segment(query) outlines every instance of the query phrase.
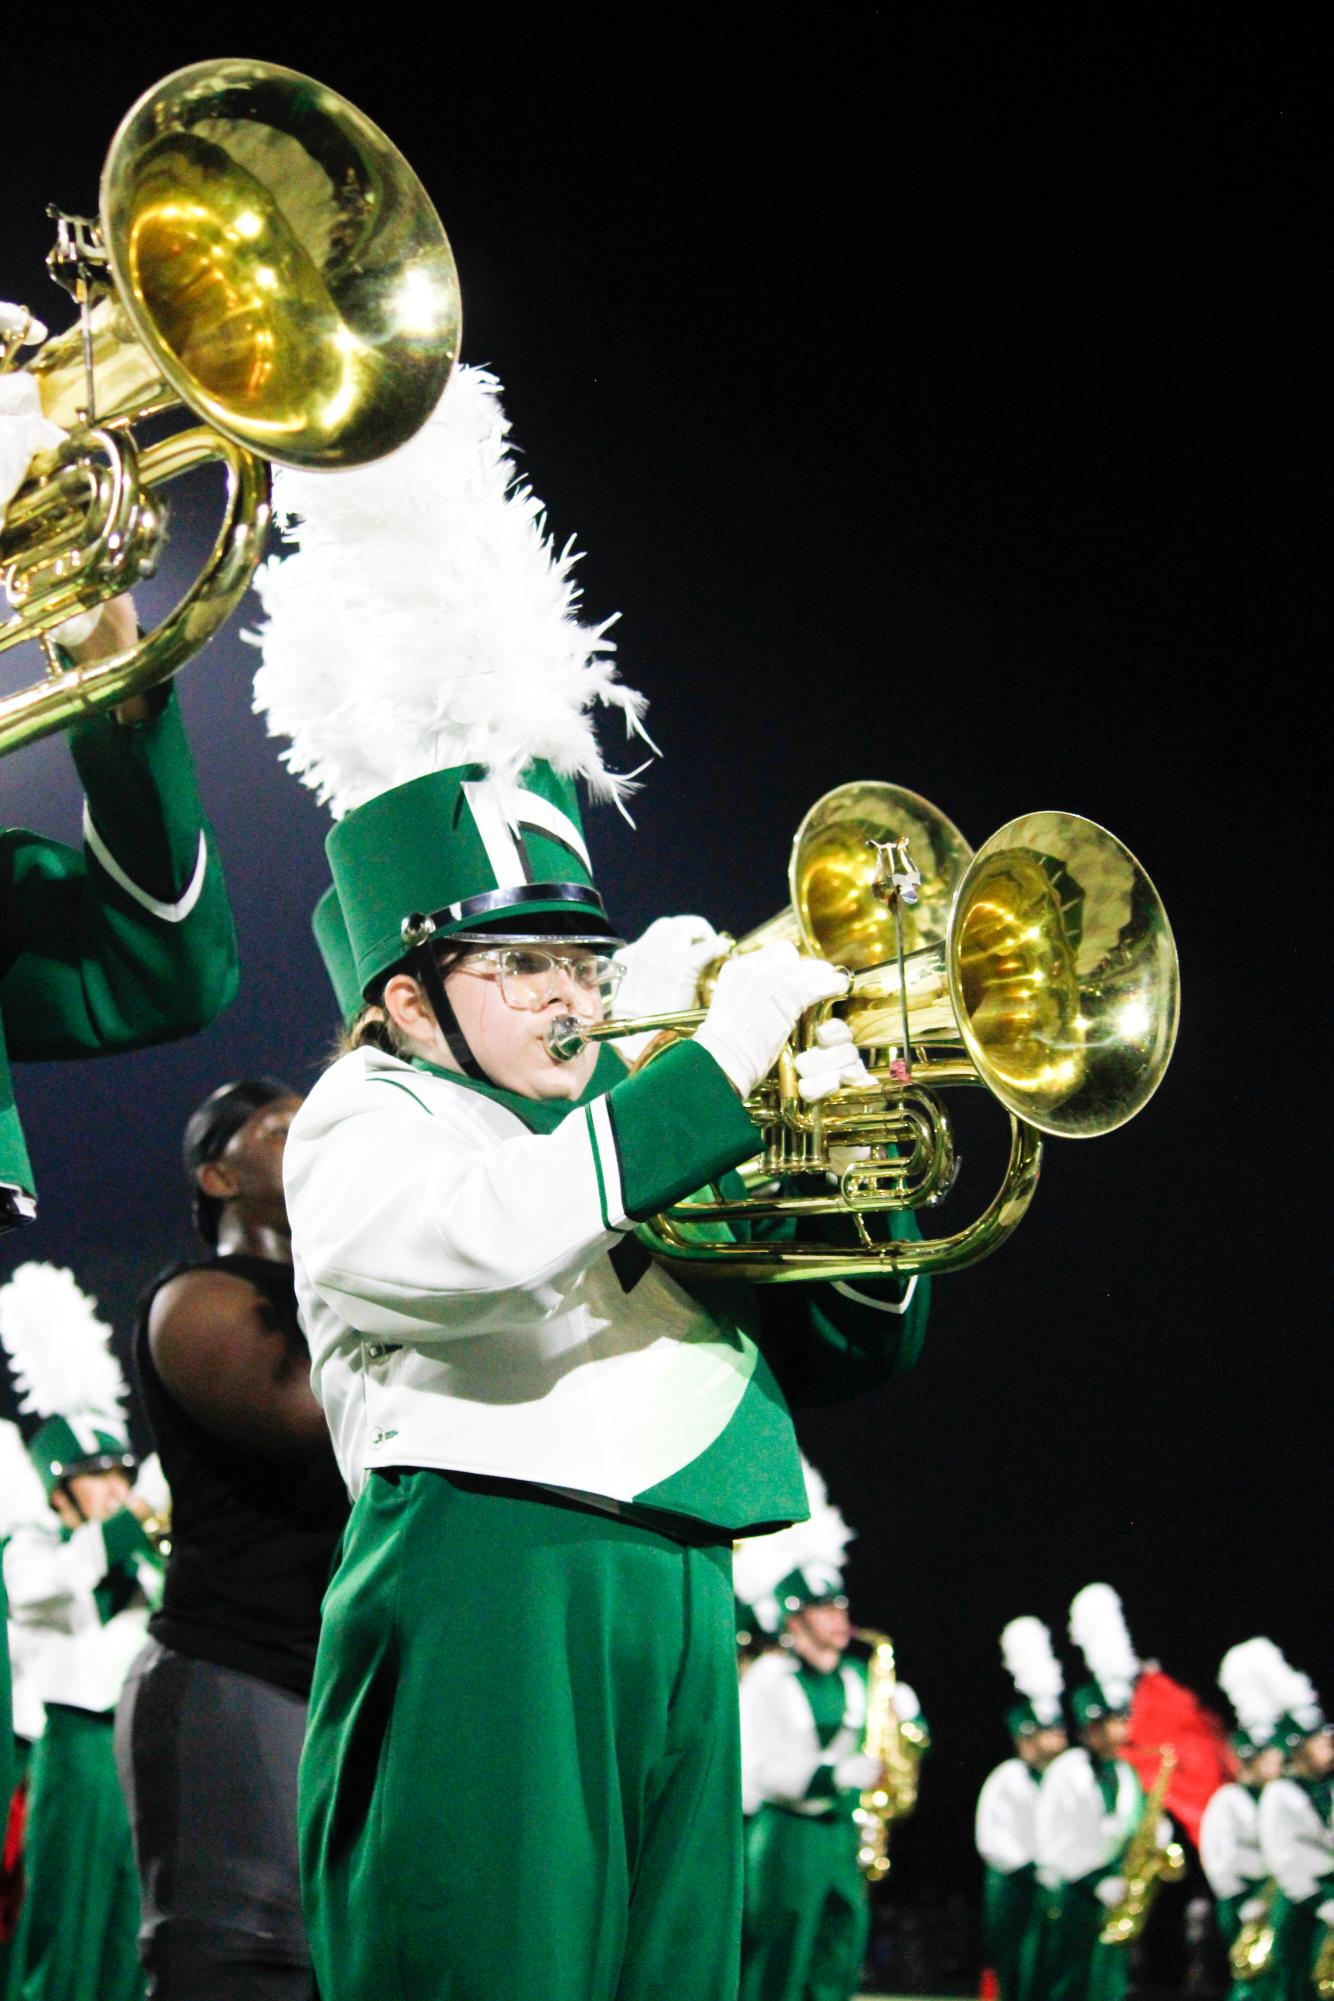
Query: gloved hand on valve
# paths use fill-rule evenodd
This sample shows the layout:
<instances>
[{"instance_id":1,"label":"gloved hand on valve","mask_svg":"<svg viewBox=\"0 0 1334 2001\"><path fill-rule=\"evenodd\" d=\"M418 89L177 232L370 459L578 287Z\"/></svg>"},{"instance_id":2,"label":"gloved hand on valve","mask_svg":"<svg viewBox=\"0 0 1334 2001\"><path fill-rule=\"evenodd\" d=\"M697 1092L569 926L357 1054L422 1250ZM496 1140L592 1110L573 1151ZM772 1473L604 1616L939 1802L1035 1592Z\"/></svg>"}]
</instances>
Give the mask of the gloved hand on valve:
<instances>
[{"instance_id":1,"label":"gloved hand on valve","mask_svg":"<svg viewBox=\"0 0 1334 2001\"><path fill-rule=\"evenodd\" d=\"M6 510L27 477L32 457L59 444L66 433L42 415L36 381L22 371L0 375L0 532L4 525ZM133 644L138 629L131 598L127 594L72 616L53 631L52 636L79 665L105 658ZM145 713L144 698L136 697L116 710L119 720L130 721ZM0 339L7 329L7 316L18 315L19 310L0 301Z\"/></svg>"},{"instance_id":2,"label":"gloved hand on valve","mask_svg":"<svg viewBox=\"0 0 1334 2001\"><path fill-rule=\"evenodd\" d=\"M710 1008L694 1040L709 1051L742 1098L748 1097L772 1068L800 1016L819 1001L839 997L847 991L848 975L824 961L801 956L790 942L781 942L730 959L721 969ZM804 1098L825 1096L851 1068L844 1044L828 1044L823 1066L816 1064L811 1086L804 1077L799 1087ZM837 1054L838 1074L831 1080L824 1074Z\"/></svg>"},{"instance_id":3,"label":"gloved hand on valve","mask_svg":"<svg viewBox=\"0 0 1334 2001\"><path fill-rule=\"evenodd\" d=\"M615 958L627 969L612 1012L620 1020L693 1008L701 972L726 950L726 941L703 916L681 915L656 919L639 939L619 949ZM614 1044L628 1063L634 1063L652 1038L652 1034L618 1037Z\"/></svg>"}]
</instances>

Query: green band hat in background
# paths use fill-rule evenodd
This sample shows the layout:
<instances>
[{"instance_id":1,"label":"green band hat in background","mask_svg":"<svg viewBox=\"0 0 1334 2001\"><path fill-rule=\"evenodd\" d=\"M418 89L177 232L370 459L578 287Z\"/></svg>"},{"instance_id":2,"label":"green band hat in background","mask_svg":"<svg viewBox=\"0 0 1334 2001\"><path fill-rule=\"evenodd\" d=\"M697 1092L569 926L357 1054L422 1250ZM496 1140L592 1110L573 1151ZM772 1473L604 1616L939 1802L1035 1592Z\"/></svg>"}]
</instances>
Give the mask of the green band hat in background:
<instances>
[{"instance_id":1,"label":"green band hat in background","mask_svg":"<svg viewBox=\"0 0 1334 2001\"><path fill-rule=\"evenodd\" d=\"M48 1497L62 1481L81 1474L118 1470L129 1473L135 1465L126 1434L114 1428L105 1413L86 1416L54 1416L45 1420L27 1441L27 1450Z\"/></svg>"},{"instance_id":2,"label":"green band hat in background","mask_svg":"<svg viewBox=\"0 0 1334 2001\"><path fill-rule=\"evenodd\" d=\"M1005 1726L1011 1737L1026 1738L1034 1735L1043 1730L1063 1727L1063 1720L1058 1706L1055 1714L1040 1716L1031 1701L1025 1699L1012 1704L1005 1712Z\"/></svg>"},{"instance_id":3,"label":"green band hat in background","mask_svg":"<svg viewBox=\"0 0 1334 2001\"><path fill-rule=\"evenodd\" d=\"M618 939L593 880L574 782L539 760L527 768L518 784L502 784L477 764L455 766L394 787L346 814L331 830L326 845L337 900L345 920L355 980L360 993L428 936L446 937L483 928L501 935L542 934L558 916L566 935L603 943Z\"/></svg>"},{"instance_id":4,"label":"green band hat in background","mask_svg":"<svg viewBox=\"0 0 1334 2001\"><path fill-rule=\"evenodd\" d=\"M1133 1691L1124 1688L1105 1689L1097 1681L1088 1681L1075 1688L1071 1697L1071 1703L1076 1725L1081 1729L1110 1717L1127 1717L1130 1712Z\"/></svg>"}]
</instances>

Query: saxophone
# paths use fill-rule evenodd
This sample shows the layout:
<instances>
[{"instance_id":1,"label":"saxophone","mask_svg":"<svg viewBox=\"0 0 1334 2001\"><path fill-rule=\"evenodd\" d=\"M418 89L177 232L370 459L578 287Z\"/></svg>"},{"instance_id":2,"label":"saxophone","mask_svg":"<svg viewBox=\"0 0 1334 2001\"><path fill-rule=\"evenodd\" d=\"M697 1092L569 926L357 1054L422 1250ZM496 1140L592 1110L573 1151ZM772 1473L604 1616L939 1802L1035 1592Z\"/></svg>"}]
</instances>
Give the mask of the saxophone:
<instances>
[{"instance_id":1,"label":"saxophone","mask_svg":"<svg viewBox=\"0 0 1334 2001\"><path fill-rule=\"evenodd\" d=\"M1268 1970L1272 1956L1275 1935L1272 1919L1272 1904L1278 1887L1271 1876L1258 1892L1265 1909L1243 1923L1229 1950L1229 1961L1233 1975L1239 1981L1257 1978Z\"/></svg>"},{"instance_id":2,"label":"saxophone","mask_svg":"<svg viewBox=\"0 0 1334 2001\"><path fill-rule=\"evenodd\" d=\"M1140 1937L1156 1894L1163 1883L1179 1880L1185 1872L1185 1855L1180 1845L1174 1841L1160 1847L1157 1827L1177 1760L1171 1746L1163 1749L1159 1771L1146 1799L1137 1825L1121 1861L1126 1887L1118 1903L1110 1909L1099 1934L1101 1944L1127 1946Z\"/></svg>"},{"instance_id":3,"label":"saxophone","mask_svg":"<svg viewBox=\"0 0 1334 2001\"><path fill-rule=\"evenodd\" d=\"M1315 1959L1312 1971L1312 1979L1316 1995L1322 1997L1334 1997L1334 1925L1327 1924L1324 1928L1321 1943Z\"/></svg>"},{"instance_id":4,"label":"saxophone","mask_svg":"<svg viewBox=\"0 0 1334 2001\"><path fill-rule=\"evenodd\" d=\"M883 1633L859 1628L853 1636L870 1647L867 1684L867 1716L863 1751L881 1764L885 1773L881 1784L862 1793L853 1817L859 1831L858 1864L870 1884L882 1880L889 1870L889 1823L907 1817L915 1807L918 1788L918 1766L928 1738L920 1723L900 1719L893 1701L897 1681L893 1643Z\"/></svg>"}]
</instances>

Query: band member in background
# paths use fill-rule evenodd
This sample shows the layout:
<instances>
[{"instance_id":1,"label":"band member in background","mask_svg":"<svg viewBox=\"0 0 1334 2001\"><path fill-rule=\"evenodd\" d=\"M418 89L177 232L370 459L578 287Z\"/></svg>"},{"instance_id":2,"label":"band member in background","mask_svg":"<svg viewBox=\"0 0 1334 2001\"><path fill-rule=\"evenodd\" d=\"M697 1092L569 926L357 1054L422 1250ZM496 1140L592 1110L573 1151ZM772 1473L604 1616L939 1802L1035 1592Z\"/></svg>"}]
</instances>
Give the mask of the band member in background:
<instances>
[{"instance_id":1,"label":"band member in background","mask_svg":"<svg viewBox=\"0 0 1334 2001\"><path fill-rule=\"evenodd\" d=\"M6 1648L0 1658L0 1673L7 1667L12 1675L13 1761L15 1784L8 1801L0 1796L0 1826L4 1833L3 1855L0 1859L0 1998L9 1996L12 1945L21 1911L24 1882L23 1834L27 1803L27 1775L33 1747L45 1728L45 1709L36 1685L34 1639L40 1649L40 1638L27 1626L9 1618ZM0 1422L0 1563L6 1542L17 1529L44 1528L49 1520L48 1499L16 1425L6 1420ZM0 1717L8 1712L0 1705Z\"/></svg>"},{"instance_id":2,"label":"band member in background","mask_svg":"<svg viewBox=\"0 0 1334 2001\"><path fill-rule=\"evenodd\" d=\"M131 1489L132 1460L122 1405L126 1392L107 1329L68 1271L27 1263L0 1290L0 1338L12 1361L21 1409L38 1420L27 1447L50 1500L48 1521L20 1525L11 1536L4 1559L12 1612L33 1639L35 1683L45 1706L45 1727L31 1760L25 1863L26 1891L14 1950L16 1987L27 2001L140 2001L143 1992L135 1945L139 1905L130 1834L113 1753L113 1712L130 1665L143 1643L149 1611L161 1588L161 1561L144 1525L155 1505Z\"/></svg>"},{"instance_id":3,"label":"band member in background","mask_svg":"<svg viewBox=\"0 0 1334 2001\"><path fill-rule=\"evenodd\" d=\"M322 2001L437 2001L437 1997L735 2001L741 1884L731 1540L800 1515L805 1497L782 1381L880 1381L915 1349L926 1288L905 1317L893 1279L849 1300L830 1288L733 1291L715 1306L685 1292L641 1250L635 1224L749 1158L756 1135L743 1103L808 1005L845 987L833 968L774 947L725 966L701 1032L632 1076L611 1045L556 1058L554 1025L600 1021L620 981L619 936L592 878L574 779L609 797L626 788L602 767L586 711L601 698L635 718L639 701L614 684L602 635L578 625L568 563L546 544L539 504L515 480L492 379L458 368L434 419L388 465L342 475L332 523L317 481L283 479L278 506L302 517L298 551L267 573L258 702L337 815L328 853L363 995L380 1013L308 1096L289 1133L285 1170L297 1289L319 1395L356 1504L325 1608L301 1781L302 1880ZM857 1080L860 1064L847 1041L815 1050L801 1080L812 1100ZM695 922L652 998L662 1004L717 942ZM364 707L368 643L390 675ZM537 1789L541 1814L513 1811Z\"/></svg>"},{"instance_id":4,"label":"band member in background","mask_svg":"<svg viewBox=\"0 0 1334 2001\"><path fill-rule=\"evenodd\" d=\"M1002 1656L1020 1699L1006 1711L1005 1721L1015 1755L995 1768L984 1783L978 1799L975 1824L976 1846L985 1866L984 1935L988 1963L996 1978L1000 2001L1038 2001L1023 1981L1025 1943L1035 1919L1036 1817L1039 1785L1045 1769L1069 1746L1062 1713L1063 1672L1053 1650L1049 1629L1034 1617L1011 1620L1001 1634Z\"/></svg>"},{"instance_id":5,"label":"band member in background","mask_svg":"<svg viewBox=\"0 0 1334 2001\"><path fill-rule=\"evenodd\" d=\"M847 1653L852 1635L843 1583L843 1557L850 1533L814 1468L804 1467L810 1519L778 1533L741 1541L735 1559L736 1585L762 1628L781 1639L781 1647L758 1658L741 1684L742 1791L748 1815L740 2001L848 2001L858 1987L871 1920L867 1883L858 1861L860 1831L855 1818L863 1792L885 1783L885 1769L866 1749L867 1675L865 1660ZM906 1682L896 1681L891 1698L900 1723L915 1725L914 1759L925 1742L916 1695Z\"/></svg>"},{"instance_id":6,"label":"band member in background","mask_svg":"<svg viewBox=\"0 0 1334 2001\"><path fill-rule=\"evenodd\" d=\"M1218 1680L1232 1704L1239 1723L1231 1742L1238 1761L1238 1777L1218 1788L1205 1807L1200 1830L1199 1857L1214 1897L1217 1927L1225 1948L1230 1953L1244 1927L1267 1926L1272 1916L1274 1885L1267 1873L1259 1842L1259 1802L1265 1786L1282 1773L1283 1751L1276 1738L1280 1717L1272 1693L1271 1657L1277 1653L1272 1642L1259 1638L1231 1647L1219 1666ZM1230 1989L1230 2001L1255 2001L1268 1989L1264 1980L1237 1978Z\"/></svg>"},{"instance_id":7,"label":"band member in background","mask_svg":"<svg viewBox=\"0 0 1334 2001\"><path fill-rule=\"evenodd\" d=\"M203 1255L158 1274L142 1300L135 1352L143 1399L173 1492L172 1546L162 1603L149 1624L150 1640L127 1680L118 1718L117 1755L131 1817L142 1892L140 1947L151 2001L303 2001L313 1990L301 1907L296 1835L297 1773L319 1629L319 1607L348 1505L320 1407L311 1392L309 1354L297 1323L281 1166L287 1131L301 1100L278 1079L259 1077L224 1085L199 1105L185 1129L185 1166Z\"/></svg>"},{"instance_id":8,"label":"band member in background","mask_svg":"<svg viewBox=\"0 0 1334 2001\"><path fill-rule=\"evenodd\" d=\"M1284 1774L1264 1787L1258 1813L1260 1847L1267 1872L1278 1886L1271 1915L1274 1928L1273 1961L1264 2001L1312 2001L1317 1992L1316 1962L1327 1954L1327 1977L1334 1977L1334 1728L1325 1720L1313 1683L1275 1651L1271 1685L1282 1710L1275 1735L1287 1754Z\"/></svg>"}]
</instances>

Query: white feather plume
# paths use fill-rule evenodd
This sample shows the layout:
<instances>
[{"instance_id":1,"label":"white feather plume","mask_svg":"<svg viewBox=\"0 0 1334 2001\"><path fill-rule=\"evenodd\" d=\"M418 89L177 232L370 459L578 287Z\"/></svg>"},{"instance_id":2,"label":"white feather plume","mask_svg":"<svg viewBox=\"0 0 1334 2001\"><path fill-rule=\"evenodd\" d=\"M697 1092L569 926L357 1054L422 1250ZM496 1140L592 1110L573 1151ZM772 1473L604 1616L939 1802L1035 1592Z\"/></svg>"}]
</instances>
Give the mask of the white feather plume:
<instances>
[{"instance_id":1,"label":"white feather plume","mask_svg":"<svg viewBox=\"0 0 1334 2001\"><path fill-rule=\"evenodd\" d=\"M1276 1716L1289 1715L1300 1725L1314 1730L1320 1727L1323 1719L1319 1696L1311 1679L1304 1673L1292 1667L1280 1650L1275 1646L1261 1655L1261 1666Z\"/></svg>"},{"instance_id":2,"label":"white feather plume","mask_svg":"<svg viewBox=\"0 0 1334 2001\"><path fill-rule=\"evenodd\" d=\"M1284 1671L1292 1673L1274 1641L1258 1636L1229 1648L1220 1662L1217 1679L1228 1698L1242 1728L1255 1742L1263 1742L1271 1737L1285 1705L1277 1693Z\"/></svg>"},{"instance_id":3,"label":"white feather plume","mask_svg":"<svg viewBox=\"0 0 1334 2001\"><path fill-rule=\"evenodd\" d=\"M623 802L636 774L612 774L603 764L590 713L596 704L621 710L628 735L641 735L645 698L617 681L608 627L581 624L573 542L557 551L547 535L543 505L515 474L497 379L484 369L456 366L434 414L408 444L372 465L333 474L275 468L275 506L292 548L262 565L255 583L267 616L252 640L262 649L254 700L272 735L290 739L283 760L338 818L385 790L435 770L475 760L506 782L537 758L584 782L592 795Z\"/></svg>"},{"instance_id":4,"label":"white feather plume","mask_svg":"<svg viewBox=\"0 0 1334 2001\"><path fill-rule=\"evenodd\" d=\"M1000 1641L1004 1664L1018 1691L1029 1701L1040 1723L1054 1722L1060 1718L1064 1678L1061 1665L1054 1652L1049 1628L1036 1617L1025 1615L1010 1621L1002 1630Z\"/></svg>"},{"instance_id":5,"label":"white feather plume","mask_svg":"<svg viewBox=\"0 0 1334 2001\"><path fill-rule=\"evenodd\" d=\"M0 1539L9 1534L16 1526L33 1522L47 1523L50 1512L45 1492L17 1426L7 1420L0 1420Z\"/></svg>"},{"instance_id":6,"label":"white feather plume","mask_svg":"<svg viewBox=\"0 0 1334 2001\"><path fill-rule=\"evenodd\" d=\"M1094 1582L1077 1593L1070 1606L1069 1636L1083 1654L1092 1675L1112 1702L1128 1701L1141 1667L1129 1634L1120 1597L1110 1585Z\"/></svg>"},{"instance_id":7,"label":"white feather plume","mask_svg":"<svg viewBox=\"0 0 1334 2001\"><path fill-rule=\"evenodd\" d=\"M735 1547L733 1576L736 1595L754 1610L765 1631L777 1631L782 1616L774 1594L778 1583L796 1569L804 1571L820 1588L839 1590L847 1546L855 1534L829 1499L824 1478L802 1457L810 1519L768 1534L742 1539Z\"/></svg>"},{"instance_id":8,"label":"white feather plume","mask_svg":"<svg viewBox=\"0 0 1334 2001\"><path fill-rule=\"evenodd\" d=\"M113 1330L97 1316L96 1301L82 1292L70 1270L43 1263L29 1262L19 1266L0 1292L0 1339L10 1356L20 1410L42 1416L97 1415L123 1425L121 1406L128 1391L119 1363L109 1347Z\"/></svg>"}]
</instances>

